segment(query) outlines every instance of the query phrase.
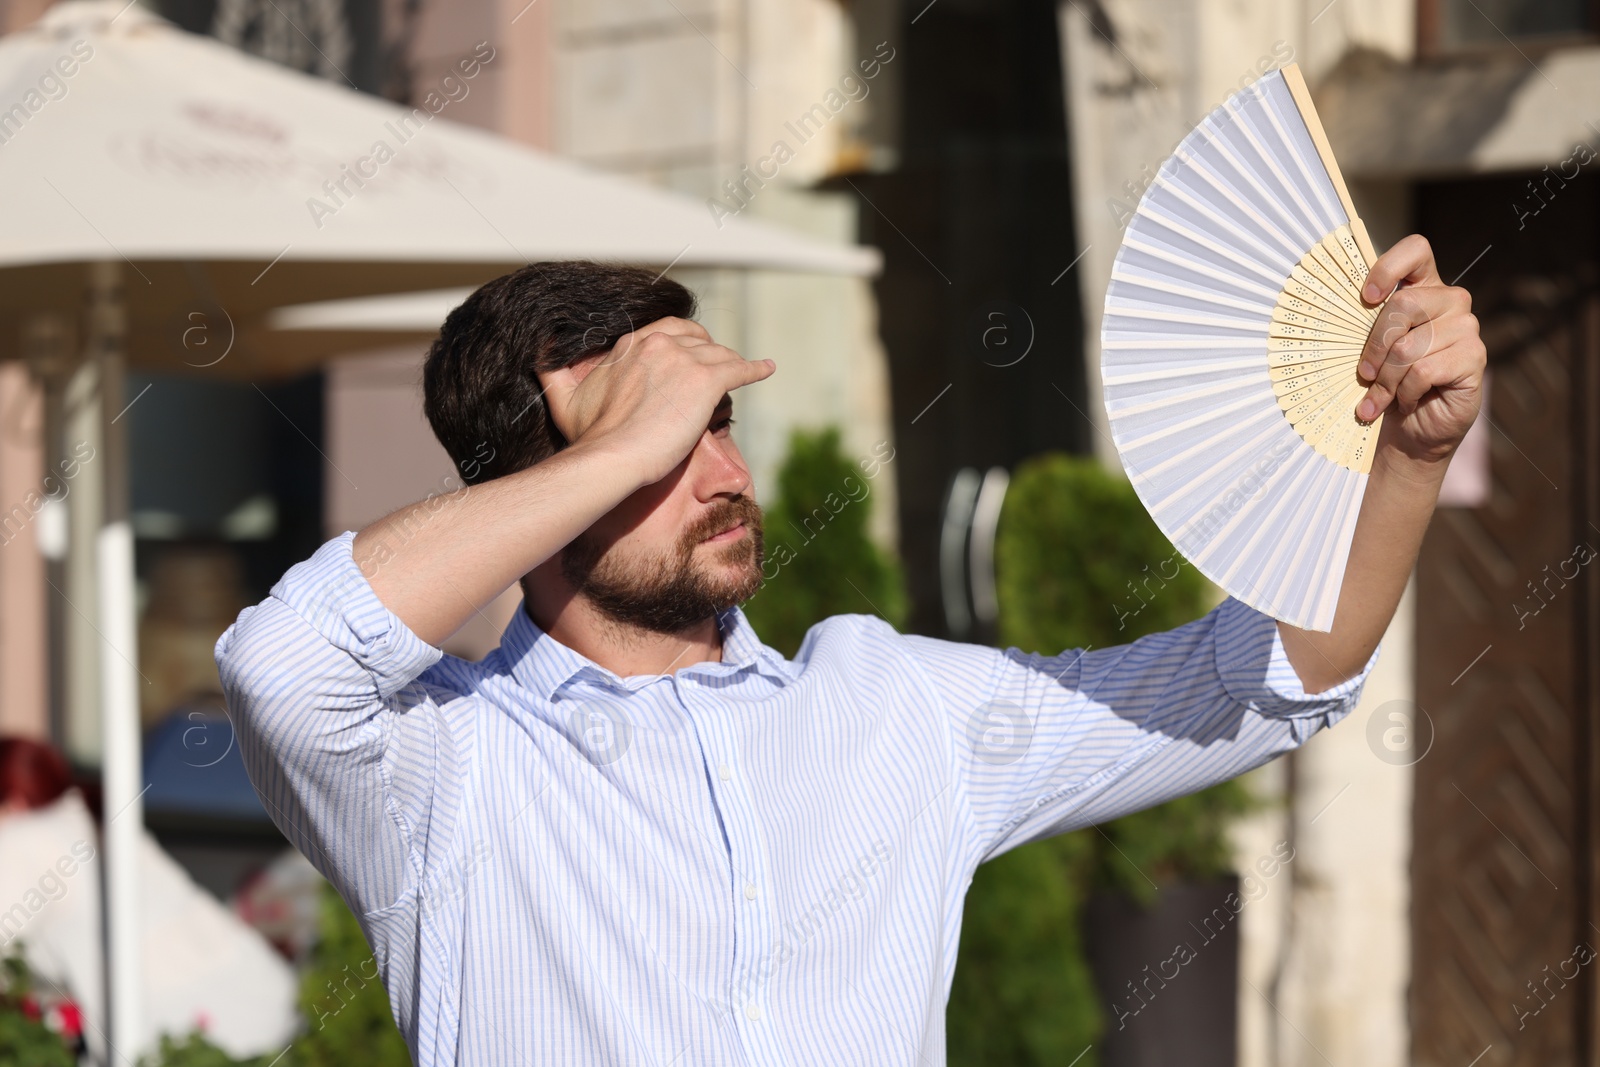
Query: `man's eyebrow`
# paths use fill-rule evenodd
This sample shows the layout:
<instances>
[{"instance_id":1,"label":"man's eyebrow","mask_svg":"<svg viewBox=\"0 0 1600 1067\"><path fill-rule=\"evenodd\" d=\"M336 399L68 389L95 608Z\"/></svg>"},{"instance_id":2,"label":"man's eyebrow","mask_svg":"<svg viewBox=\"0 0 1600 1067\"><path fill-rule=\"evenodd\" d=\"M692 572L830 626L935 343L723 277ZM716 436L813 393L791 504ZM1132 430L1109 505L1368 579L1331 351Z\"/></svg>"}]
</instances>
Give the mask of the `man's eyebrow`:
<instances>
[{"instance_id":1,"label":"man's eyebrow","mask_svg":"<svg viewBox=\"0 0 1600 1067\"><path fill-rule=\"evenodd\" d=\"M733 404L732 399L730 394L725 393L714 410L714 413L723 411L725 409L731 411Z\"/></svg>"}]
</instances>

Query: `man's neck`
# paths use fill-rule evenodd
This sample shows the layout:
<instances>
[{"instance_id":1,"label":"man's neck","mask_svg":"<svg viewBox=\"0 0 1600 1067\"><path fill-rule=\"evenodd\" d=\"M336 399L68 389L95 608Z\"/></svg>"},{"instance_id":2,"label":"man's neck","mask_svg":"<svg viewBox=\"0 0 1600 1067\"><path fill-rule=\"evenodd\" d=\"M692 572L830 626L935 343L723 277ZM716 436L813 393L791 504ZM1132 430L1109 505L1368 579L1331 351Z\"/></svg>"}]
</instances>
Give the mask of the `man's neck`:
<instances>
[{"instance_id":1,"label":"man's neck","mask_svg":"<svg viewBox=\"0 0 1600 1067\"><path fill-rule=\"evenodd\" d=\"M704 662L722 661L722 636L716 618L709 618L680 634L664 634L622 624L602 614L588 599L564 590L555 590L524 580L525 610L545 634L621 677L667 674Z\"/></svg>"}]
</instances>

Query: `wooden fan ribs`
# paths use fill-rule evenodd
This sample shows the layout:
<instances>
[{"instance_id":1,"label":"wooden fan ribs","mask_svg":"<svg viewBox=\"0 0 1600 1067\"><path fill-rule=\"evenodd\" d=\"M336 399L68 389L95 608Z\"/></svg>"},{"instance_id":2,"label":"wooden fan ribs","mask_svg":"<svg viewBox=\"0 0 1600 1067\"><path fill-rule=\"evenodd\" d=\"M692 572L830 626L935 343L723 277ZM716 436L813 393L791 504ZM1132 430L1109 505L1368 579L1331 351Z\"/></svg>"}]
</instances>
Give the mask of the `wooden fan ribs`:
<instances>
[{"instance_id":1,"label":"wooden fan ribs","mask_svg":"<svg viewBox=\"0 0 1600 1067\"><path fill-rule=\"evenodd\" d=\"M1365 319L1366 309L1359 304L1352 304L1347 296L1321 279L1299 262L1291 270L1290 281L1284 289L1295 297L1322 307L1331 316L1344 319L1357 326Z\"/></svg>"},{"instance_id":2,"label":"wooden fan ribs","mask_svg":"<svg viewBox=\"0 0 1600 1067\"><path fill-rule=\"evenodd\" d=\"M1269 372L1280 407L1301 437L1321 454L1347 468L1364 473L1369 472L1377 423L1362 424L1353 412L1367 389L1356 374L1361 352L1378 312L1362 305L1360 294L1367 271L1349 226L1339 226L1310 249L1291 273L1274 309L1269 335L1273 341L1300 342L1304 347L1286 348L1269 344ZM1313 286L1299 276L1299 270L1317 283Z\"/></svg>"}]
</instances>

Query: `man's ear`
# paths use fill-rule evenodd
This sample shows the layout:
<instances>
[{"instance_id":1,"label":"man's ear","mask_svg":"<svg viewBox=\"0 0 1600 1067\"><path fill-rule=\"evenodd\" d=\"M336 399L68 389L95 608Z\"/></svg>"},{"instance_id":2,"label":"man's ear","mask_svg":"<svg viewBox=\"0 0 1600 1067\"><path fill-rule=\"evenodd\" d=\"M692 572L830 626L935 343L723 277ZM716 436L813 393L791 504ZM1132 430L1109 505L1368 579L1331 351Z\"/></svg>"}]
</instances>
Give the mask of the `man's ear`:
<instances>
[{"instance_id":1,"label":"man's ear","mask_svg":"<svg viewBox=\"0 0 1600 1067\"><path fill-rule=\"evenodd\" d=\"M605 353L582 358L570 365L572 373L574 384L581 383L599 364Z\"/></svg>"},{"instance_id":2,"label":"man's ear","mask_svg":"<svg viewBox=\"0 0 1600 1067\"><path fill-rule=\"evenodd\" d=\"M583 369L580 374L578 363L571 363L559 367L535 368L535 376L542 391L548 396L556 379L565 378L569 386L575 386L582 376L588 374L588 369Z\"/></svg>"}]
</instances>

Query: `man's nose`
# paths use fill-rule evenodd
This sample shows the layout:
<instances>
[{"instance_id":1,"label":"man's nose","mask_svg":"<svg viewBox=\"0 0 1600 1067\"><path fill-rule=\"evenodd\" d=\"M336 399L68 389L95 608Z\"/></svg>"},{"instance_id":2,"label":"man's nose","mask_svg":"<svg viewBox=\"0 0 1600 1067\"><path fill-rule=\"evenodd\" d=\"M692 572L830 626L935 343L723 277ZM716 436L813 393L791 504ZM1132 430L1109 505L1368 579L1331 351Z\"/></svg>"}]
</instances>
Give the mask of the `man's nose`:
<instances>
[{"instance_id":1,"label":"man's nose","mask_svg":"<svg viewBox=\"0 0 1600 1067\"><path fill-rule=\"evenodd\" d=\"M692 471L697 497L706 502L719 496L731 496L746 493L750 487L751 477L748 468L726 439L719 439L708 430L697 445L692 463Z\"/></svg>"}]
</instances>

